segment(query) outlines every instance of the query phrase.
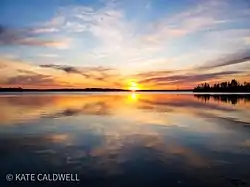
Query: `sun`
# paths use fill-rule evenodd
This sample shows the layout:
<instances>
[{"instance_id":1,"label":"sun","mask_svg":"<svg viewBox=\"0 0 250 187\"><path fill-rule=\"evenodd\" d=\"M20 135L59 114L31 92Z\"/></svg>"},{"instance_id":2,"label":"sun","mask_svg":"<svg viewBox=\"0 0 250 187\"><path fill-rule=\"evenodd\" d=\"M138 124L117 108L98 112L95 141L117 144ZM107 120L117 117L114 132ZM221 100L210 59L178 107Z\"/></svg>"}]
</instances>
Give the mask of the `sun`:
<instances>
[{"instance_id":1,"label":"sun","mask_svg":"<svg viewBox=\"0 0 250 187\"><path fill-rule=\"evenodd\" d=\"M139 90L138 84L134 81L131 81L130 83L129 90L134 91Z\"/></svg>"}]
</instances>

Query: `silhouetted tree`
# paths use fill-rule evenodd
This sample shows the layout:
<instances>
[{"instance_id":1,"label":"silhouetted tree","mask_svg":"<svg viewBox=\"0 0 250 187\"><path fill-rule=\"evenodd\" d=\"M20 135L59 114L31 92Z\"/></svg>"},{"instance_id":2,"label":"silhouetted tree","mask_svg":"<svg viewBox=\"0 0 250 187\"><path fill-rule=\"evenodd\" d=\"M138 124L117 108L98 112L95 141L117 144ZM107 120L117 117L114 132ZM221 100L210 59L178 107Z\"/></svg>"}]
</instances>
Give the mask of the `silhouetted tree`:
<instances>
[{"instance_id":1,"label":"silhouetted tree","mask_svg":"<svg viewBox=\"0 0 250 187\"><path fill-rule=\"evenodd\" d=\"M231 92L250 92L250 83L246 82L243 83L245 84L240 84L236 79L232 79L232 80L227 82L227 81L219 83L216 83L212 86L209 85L209 83L203 83L194 88L194 91L197 92Z\"/></svg>"}]
</instances>

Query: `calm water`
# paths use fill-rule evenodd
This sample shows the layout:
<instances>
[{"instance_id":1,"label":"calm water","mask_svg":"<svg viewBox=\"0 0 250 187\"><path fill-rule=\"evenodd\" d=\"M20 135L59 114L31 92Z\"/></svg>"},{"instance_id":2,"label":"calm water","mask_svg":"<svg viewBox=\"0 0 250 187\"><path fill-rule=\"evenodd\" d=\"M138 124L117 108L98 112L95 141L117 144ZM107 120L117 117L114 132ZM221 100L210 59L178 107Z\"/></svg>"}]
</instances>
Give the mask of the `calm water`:
<instances>
[{"instance_id":1,"label":"calm water","mask_svg":"<svg viewBox=\"0 0 250 187\"><path fill-rule=\"evenodd\" d=\"M188 186L192 187L201 186L250 186L250 95L220 95L210 96L187 94L139 93L78 93L69 94L65 93L47 94L0 95L0 151L1 183L5 185L15 185L21 182L7 182L4 176L8 173L73 173L79 176L80 182L72 182L72 184L83 184L80 186L149 186L153 187L162 186ZM67 185L70 183L48 182L48 185ZM26 182L25 186L33 184Z\"/></svg>"}]
</instances>

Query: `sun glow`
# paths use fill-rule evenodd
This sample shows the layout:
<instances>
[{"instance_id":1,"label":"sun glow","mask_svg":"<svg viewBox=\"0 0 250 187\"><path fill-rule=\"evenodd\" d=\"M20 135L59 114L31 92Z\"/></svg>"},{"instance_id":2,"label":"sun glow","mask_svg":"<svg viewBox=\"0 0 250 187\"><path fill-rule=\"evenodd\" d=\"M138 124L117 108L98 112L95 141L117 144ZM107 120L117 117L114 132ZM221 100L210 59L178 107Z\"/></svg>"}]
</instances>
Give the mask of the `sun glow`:
<instances>
[{"instance_id":1,"label":"sun glow","mask_svg":"<svg viewBox=\"0 0 250 187\"><path fill-rule=\"evenodd\" d=\"M138 84L134 81L131 81L130 84L129 90L134 91L139 90Z\"/></svg>"}]
</instances>

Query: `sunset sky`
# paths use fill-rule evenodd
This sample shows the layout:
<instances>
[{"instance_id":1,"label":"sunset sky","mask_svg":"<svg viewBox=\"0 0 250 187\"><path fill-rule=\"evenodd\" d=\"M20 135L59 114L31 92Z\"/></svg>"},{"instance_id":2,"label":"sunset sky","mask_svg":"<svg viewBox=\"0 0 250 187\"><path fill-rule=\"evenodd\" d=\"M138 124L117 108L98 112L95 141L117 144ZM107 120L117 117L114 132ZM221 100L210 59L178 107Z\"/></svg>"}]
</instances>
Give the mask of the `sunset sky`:
<instances>
[{"instance_id":1,"label":"sunset sky","mask_svg":"<svg viewBox=\"0 0 250 187\"><path fill-rule=\"evenodd\" d=\"M141 89L177 89L192 88L198 84L205 81L212 83L236 78L240 81L250 81L250 0L180 0L176 1L170 0L0 0L0 87L47 88L84 88L88 87L121 88L137 87Z\"/></svg>"}]
</instances>

